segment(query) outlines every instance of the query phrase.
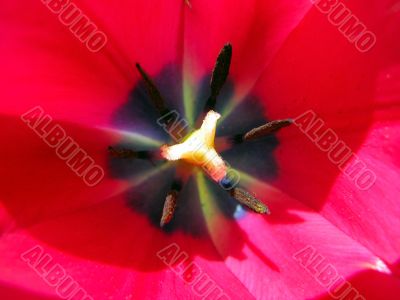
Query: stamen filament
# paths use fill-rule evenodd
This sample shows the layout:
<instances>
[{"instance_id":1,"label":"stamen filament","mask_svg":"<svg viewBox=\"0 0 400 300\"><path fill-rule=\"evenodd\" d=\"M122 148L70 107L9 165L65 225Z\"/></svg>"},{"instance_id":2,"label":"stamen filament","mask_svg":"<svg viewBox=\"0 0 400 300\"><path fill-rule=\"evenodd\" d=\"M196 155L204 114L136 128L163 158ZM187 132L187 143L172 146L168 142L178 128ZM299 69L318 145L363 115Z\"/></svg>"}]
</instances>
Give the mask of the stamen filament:
<instances>
[{"instance_id":1,"label":"stamen filament","mask_svg":"<svg viewBox=\"0 0 400 300\"><path fill-rule=\"evenodd\" d=\"M137 151L129 149L124 148L120 149L116 149L110 146L109 148L108 146L108 150L112 156L119 158L130 159L144 159L151 160L155 157L155 153L151 151Z\"/></svg>"},{"instance_id":2,"label":"stamen filament","mask_svg":"<svg viewBox=\"0 0 400 300\"><path fill-rule=\"evenodd\" d=\"M168 113L169 111L166 106L164 100L156 86L147 74L142 68L138 62L136 66L143 79L144 80L147 92L155 107L159 113L160 117Z\"/></svg>"}]
</instances>

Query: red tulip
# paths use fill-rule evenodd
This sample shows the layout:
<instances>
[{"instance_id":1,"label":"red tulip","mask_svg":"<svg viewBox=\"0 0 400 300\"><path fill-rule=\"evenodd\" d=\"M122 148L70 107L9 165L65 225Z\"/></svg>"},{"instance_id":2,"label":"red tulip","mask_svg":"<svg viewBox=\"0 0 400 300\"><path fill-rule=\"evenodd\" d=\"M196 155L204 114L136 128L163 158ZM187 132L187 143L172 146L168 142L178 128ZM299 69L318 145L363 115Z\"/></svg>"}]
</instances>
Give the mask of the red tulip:
<instances>
[{"instance_id":1,"label":"red tulip","mask_svg":"<svg viewBox=\"0 0 400 300\"><path fill-rule=\"evenodd\" d=\"M397 201L399 176L399 83L400 75L399 6L396 1L306 1L190 1L190 8L186 1L120 1L116 2L44 0L3 2L0 9L1 65L1 146L0 233L0 299L182 299L396 299L399 293L400 207ZM244 209L198 169L193 169L178 196L176 212L164 229L159 226L166 194L174 178L174 163L163 164L145 159L110 158L107 147L130 147L141 152L158 148L171 141L156 121L157 116L135 64L139 62L153 80L168 105L176 109L193 128L209 94L209 81L219 50L228 42L234 47L229 77L217 100L216 109L222 116L217 125L217 137L245 132L270 120L293 118L296 124L258 141L250 141L218 152L240 175L240 186L253 193L272 211L270 215L257 214Z\"/></svg>"}]
</instances>

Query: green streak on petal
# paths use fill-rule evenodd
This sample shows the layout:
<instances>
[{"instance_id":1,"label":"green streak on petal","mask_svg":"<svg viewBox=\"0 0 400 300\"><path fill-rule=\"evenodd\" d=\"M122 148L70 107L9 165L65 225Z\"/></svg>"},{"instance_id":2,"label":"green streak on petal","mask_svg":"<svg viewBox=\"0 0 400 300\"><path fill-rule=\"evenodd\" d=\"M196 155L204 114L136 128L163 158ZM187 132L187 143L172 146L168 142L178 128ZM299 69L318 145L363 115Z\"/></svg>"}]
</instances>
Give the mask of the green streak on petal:
<instances>
[{"instance_id":1,"label":"green streak on petal","mask_svg":"<svg viewBox=\"0 0 400 300\"><path fill-rule=\"evenodd\" d=\"M193 126L195 121L194 102L195 104L196 99L195 95L196 91L196 87L187 66L184 67L183 76L183 100L185 116L186 121L188 122L190 126Z\"/></svg>"},{"instance_id":2,"label":"green streak on petal","mask_svg":"<svg viewBox=\"0 0 400 300\"><path fill-rule=\"evenodd\" d=\"M196 171L196 178L198 189L199 197L204 215L207 222L210 217L215 209L215 206L213 202L212 196L207 185L204 175L201 171Z\"/></svg>"},{"instance_id":3,"label":"green streak on petal","mask_svg":"<svg viewBox=\"0 0 400 300\"><path fill-rule=\"evenodd\" d=\"M156 139L150 138L146 136L137 133L131 132L126 132L127 134L128 139L133 142L135 142L141 145L142 146L149 146L160 147L162 144L162 142Z\"/></svg>"},{"instance_id":4,"label":"green streak on petal","mask_svg":"<svg viewBox=\"0 0 400 300\"><path fill-rule=\"evenodd\" d=\"M249 185L258 186L271 192L278 193L282 193L280 190L273 186L251 175L246 172L235 169L236 173L237 171L240 177L240 182L244 183L244 185Z\"/></svg>"},{"instance_id":5,"label":"green streak on petal","mask_svg":"<svg viewBox=\"0 0 400 300\"><path fill-rule=\"evenodd\" d=\"M239 169L233 169L239 174L240 178L240 182L244 183L246 185L250 184L261 183L258 179L247 173L243 171L237 170Z\"/></svg>"},{"instance_id":6,"label":"green streak on petal","mask_svg":"<svg viewBox=\"0 0 400 300\"><path fill-rule=\"evenodd\" d=\"M209 235L217 251L220 253L221 257L226 257L230 251L229 247L227 247L226 241L228 241L232 238L229 236L232 232L232 225L230 221L226 219L226 218L217 206L215 196L211 191L210 187L208 185L211 183L207 183L205 176L200 170L196 174L196 178L200 201Z\"/></svg>"},{"instance_id":7,"label":"green streak on petal","mask_svg":"<svg viewBox=\"0 0 400 300\"><path fill-rule=\"evenodd\" d=\"M224 217L220 212L216 205L215 197L212 193L210 187L209 187L204 174L200 170L196 174L196 178L199 196L199 198L201 205L207 228L211 238L216 246L218 245L218 241L220 234L221 229L225 226L219 226L220 223L224 221Z\"/></svg>"},{"instance_id":8,"label":"green streak on petal","mask_svg":"<svg viewBox=\"0 0 400 300\"><path fill-rule=\"evenodd\" d=\"M153 147L160 147L163 143L160 141L156 139L151 138L139 133L116 129L110 128L101 127L100 129L108 132L114 134L118 135L126 139L131 142L136 146Z\"/></svg>"},{"instance_id":9,"label":"green streak on petal","mask_svg":"<svg viewBox=\"0 0 400 300\"><path fill-rule=\"evenodd\" d=\"M118 189L115 189L113 193L108 196L108 198L112 198L113 197L121 194L132 188L141 184L145 181L156 175L172 166L169 162L158 167L152 169L140 175L133 178L128 182L123 183Z\"/></svg>"},{"instance_id":10,"label":"green streak on petal","mask_svg":"<svg viewBox=\"0 0 400 300\"><path fill-rule=\"evenodd\" d=\"M237 86L237 87L234 94L229 100L227 104L225 105L223 110L221 114L222 116L220 120L220 123L222 123L238 106L241 102L245 100L251 89L251 85L244 85L248 87L246 88L242 86Z\"/></svg>"},{"instance_id":11,"label":"green streak on petal","mask_svg":"<svg viewBox=\"0 0 400 300\"><path fill-rule=\"evenodd\" d=\"M129 181L131 182L130 186L133 187L137 186L141 184L145 181L156 175L161 172L167 170L170 166L171 168L171 163L168 162L160 166L153 168L146 172L144 172L138 176L137 176Z\"/></svg>"},{"instance_id":12,"label":"green streak on petal","mask_svg":"<svg viewBox=\"0 0 400 300\"><path fill-rule=\"evenodd\" d=\"M222 124L229 115L233 112L240 102L238 100L236 96L233 96L224 107L221 113L221 117L219 121L219 124Z\"/></svg>"}]
</instances>

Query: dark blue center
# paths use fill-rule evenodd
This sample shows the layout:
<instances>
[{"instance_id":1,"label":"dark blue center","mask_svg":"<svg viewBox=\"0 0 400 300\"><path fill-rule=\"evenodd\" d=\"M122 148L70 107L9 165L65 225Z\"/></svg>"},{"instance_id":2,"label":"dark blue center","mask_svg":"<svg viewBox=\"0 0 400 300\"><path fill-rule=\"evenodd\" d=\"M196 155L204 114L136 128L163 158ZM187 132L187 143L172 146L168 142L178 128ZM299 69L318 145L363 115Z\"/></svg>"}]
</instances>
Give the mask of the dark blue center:
<instances>
[{"instance_id":1,"label":"dark blue center","mask_svg":"<svg viewBox=\"0 0 400 300\"><path fill-rule=\"evenodd\" d=\"M174 143L162 127L157 124L158 115L147 95L143 82L138 82L129 95L125 104L116 111L112 120L115 127L122 130L138 133L170 144ZM220 154L232 167L247 173L262 180L272 180L277 174L277 167L273 153L278 144L277 136L271 135L260 140L237 144ZM174 181L175 167L178 162L168 162L171 166L153 176L135 185L126 195L127 204L135 211L148 216L151 223L158 227L162 213L165 198ZM202 235L206 232L206 228L195 180L193 175L182 187L178 200L178 205L172 221L162 229L168 232L182 230L187 233L195 235ZM217 125L217 136L235 136L267 122L264 110L258 98L248 95L223 122ZM181 69L174 66L167 66L158 76L153 79L170 109L175 109L183 116L182 82ZM110 172L113 177L132 181L144 174L162 166L165 162L153 162L143 159L124 159L110 157L109 164ZM207 186L212 190L220 210L229 218L234 218L239 204L233 199L217 184L208 179ZM210 74L202 80L200 91L194 103L195 111L199 116L209 95ZM235 88L233 82L227 82L218 99L215 111L222 112L234 93ZM122 140L118 145L110 145L116 148L129 148L139 151L153 149L132 143L128 140ZM229 178L224 178L220 183L226 189L231 188L232 183Z\"/></svg>"}]
</instances>

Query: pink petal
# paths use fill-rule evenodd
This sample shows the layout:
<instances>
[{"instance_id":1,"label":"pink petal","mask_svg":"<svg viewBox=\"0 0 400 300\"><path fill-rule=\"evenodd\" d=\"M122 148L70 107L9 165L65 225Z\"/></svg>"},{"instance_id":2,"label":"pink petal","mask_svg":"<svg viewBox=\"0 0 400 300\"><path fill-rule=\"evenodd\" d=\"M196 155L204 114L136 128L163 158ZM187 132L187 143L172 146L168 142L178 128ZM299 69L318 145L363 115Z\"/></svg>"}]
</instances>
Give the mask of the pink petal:
<instances>
[{"instance_id":1,"label":"pink petal","mask_svg":"<svg viewBox=\"0 0 400 300\"><path fill-rule=\"evenodd\" d=\"M378 281L375 283L389 288L384 292L388 299L394 299L389 295L394 295L400 291L400 280L396 278L382 260L361 244L347 235L318 213L310 209L276 189L257 180L252 188L258 190L257 195L264 201L270 204L272 215L267 217L252 215L242 219L239 223L241 230L233 232L229 230L232 225L226 221L222 221L223 216L216 216L212 236L215 244L222 256L228 255L239 244L243 244L242 257L230 257L225 261L227 266L243 283L257 299L312 299L329 293L329 287L341 276L350 282L352 288L367 299L376 299L371 297L378 294L376 290L376 285L369 280L356 279L361 278L366 279L367 273ZM227 244L228 236L234 234L234 238ZM344 293L345 289L336 294Z\"/></svg>"},{"instance_id":2,"label":"pink petal","mask_svg":"<svg viewBox=\"0 0 400 300\"><path fill-rule=\"evenodd\" d=\"M366 53L359 53L356 49L317 9L313 9L289 38L255 87L255 92L265 99L270 118L296 117L311 109L325 122L325 129L331 128L377 176L375 184L367 191L360 190L312 141L296 127L280 134L281 145L277 152L280 168L280 176L275 184L283 191L319 212L336 226L389 264L394 264L399 258L400 245L399 240L399 217L400 209L394 195L399 194L398 181L398 141L399 91L397 82L399 77L399 47L398 40L393 39L394 31L398 31L399 18L388 2L374 1L373 8L367 7L360 2L353 1L348 5L352 10L377 36L379 40L375 48Z\"/></svg>"},{"instance_id":3,"label":"pink petal","mask_svg":"<svg viewBox=\"0 0 400 300\"><path fill-rule=\"evenodd\" d=\"M184 54L184 70L189 70L197 78L206 75L210 72L215 63L215 59L222 46L228 42L232 44L234 52L230 74L236 85L239 101L245 96L250 88L270 62L293 29L297 26L311 6L309 1L299 1L295 2L283 0L265 1L252 0L233 5L231 1L194 1L192 9L185 12Z\"/></svg>"},{"instance_id":4,"label":"pink petal","mask_svg":"<svg viewBox=\"0 0 400 300\"><path fill-rule=\"evenodd\" d=\"M66 216L47 221L29 228L8 233L0 242L0 248L4 255L0 259L0 277L6 280L7 284L33 290L37 293L54 294L54 288L47 286L41 277L21 259L20 255L39 244L52 258L52 263L58 263L95 299L101 299L112 296L118 299L132 298L159 299L169 294L184 299L192 299L194 295L191 285L187 283L157 257L157 253L169 245L175 243L181 247L181 251L188 254L191 262L196 262L203 272L207 274L219 284L224 282L223 291L231 297L236 295L246 298L252 297L248 292L223 264L209 240L192 238L181 234L166 235L157 228L152 227L144 217L133 213L126 205L123 197L115 197L95 206L77 211Z\"/></svg>"},{"instance_id":5,"label":"pink petal","mask_svg":"<svg viewBox=\"0 0 400 300\"><path fill-rule=\"evenodd\" d=\"M3 60L0 80L3 84L1 91L1 98L9 100L1 103L0 111L18 115L39 104L51 113L53 117L88 124L104 125L109 123L111 113L124 102L138 76L134 66L135 62L141 62L150 73L157 72L167 64L177 60L178 52L178 36L179 16L183 5L181 0L161 4L157 1L136 2L124 1L114 5L108 3L103 5L96 1L74 2L88 18L94 22L109 38L106 47L97 53L92 53L59 21L58 16L53 13L41 2L23 3L9 3L2 5L2 11L0 16L1 34L3 42L0 48L0 53Z\"/></svg>"}]
</instances>

